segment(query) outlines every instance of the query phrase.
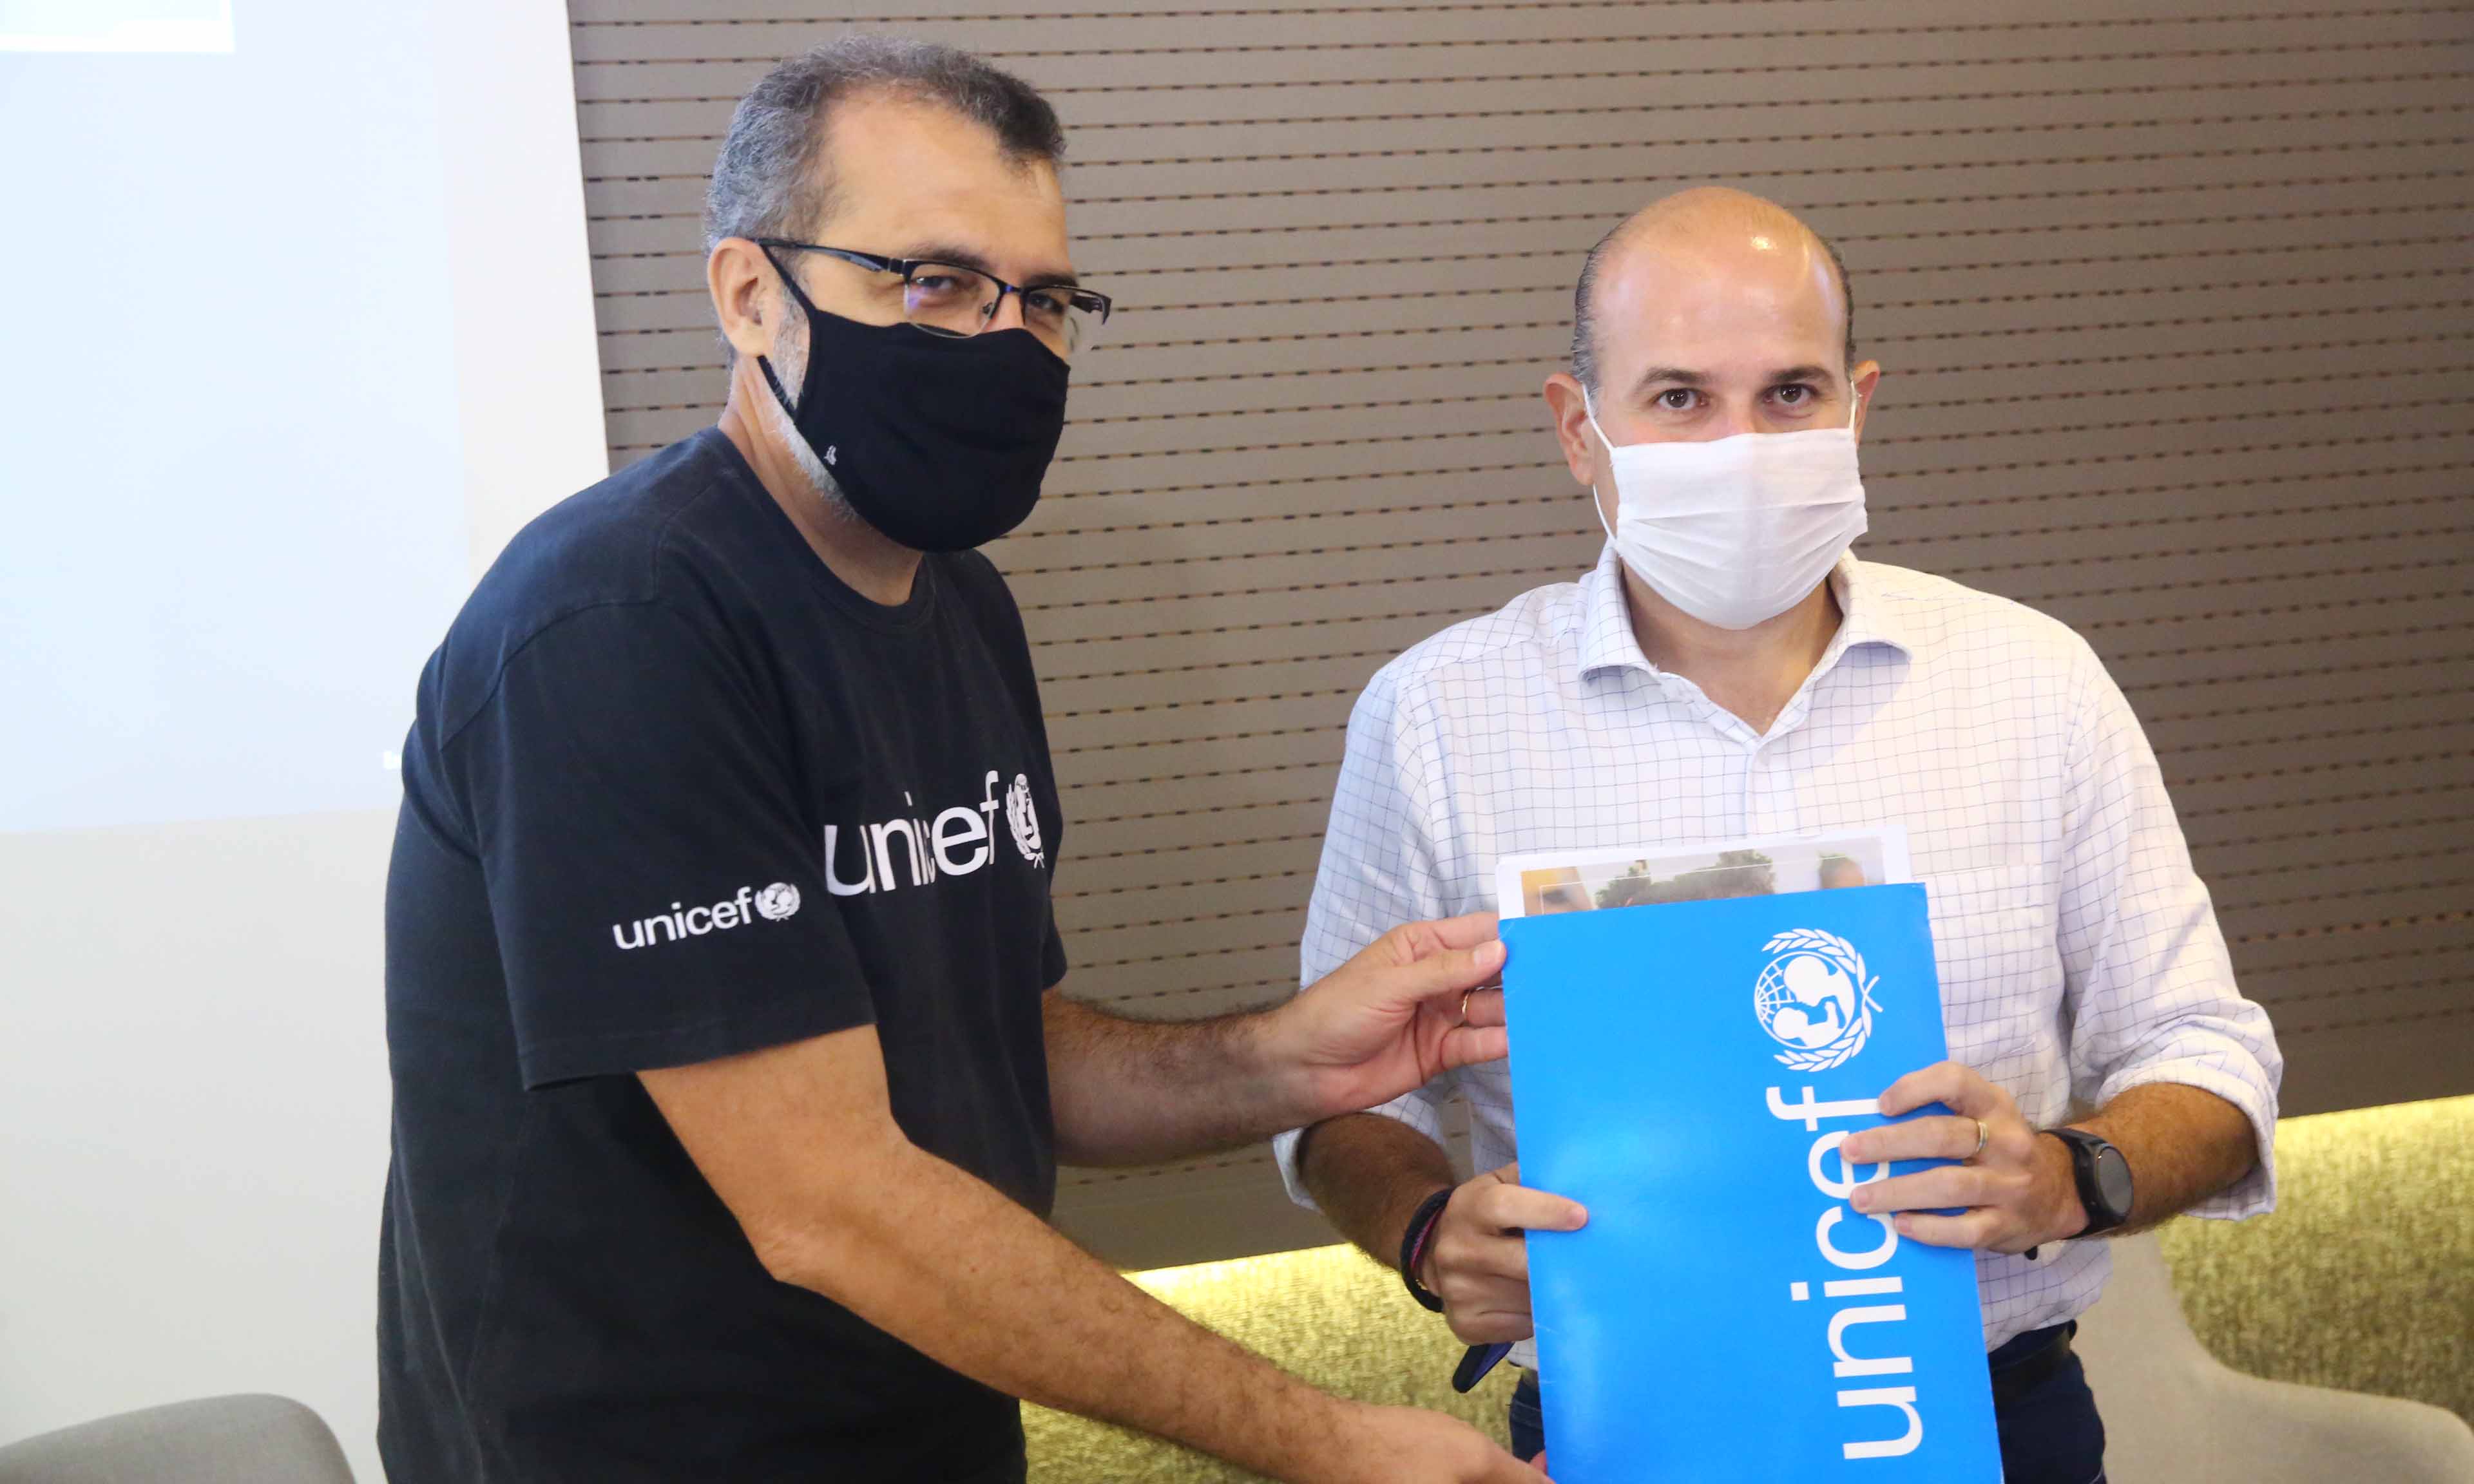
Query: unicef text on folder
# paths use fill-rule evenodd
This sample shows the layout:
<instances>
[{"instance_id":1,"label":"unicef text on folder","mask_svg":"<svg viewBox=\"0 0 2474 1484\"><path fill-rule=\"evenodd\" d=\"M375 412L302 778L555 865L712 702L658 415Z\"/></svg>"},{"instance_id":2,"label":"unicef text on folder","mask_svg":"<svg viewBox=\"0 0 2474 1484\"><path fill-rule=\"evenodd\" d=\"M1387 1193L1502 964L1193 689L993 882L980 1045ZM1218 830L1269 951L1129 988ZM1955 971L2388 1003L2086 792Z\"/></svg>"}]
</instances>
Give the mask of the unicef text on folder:
<instances>
[{"instance_id":1,"label":"unicef text on folder","mask_svg":"<svg viewBox=\"0 0 2474 1484\"><path fill-rule=\"evenodd\" d=\"M1591 1211L1583 1231L1528 1237L1548 1450L1560 1484L1613 1484L1684 1478L1709 1483L1831 1479L1996 1484L2001 1475L1973 1254L1904 1240L1883 1217L1859 1215L1845 1204L1856 1185L1925 1167L1929 1161L1850 1168L1836 1152L1848 1134L1880 1123L1877 1095L1894 1079L1947 1056L1925 888L1901 882L1907 873L1904 834L1887 828L1839 836L1758 839L1716 846L1509 857L1498 866L1513 1084L1523 1184L1575 1198Z\"/></svg>"}]
</instances>

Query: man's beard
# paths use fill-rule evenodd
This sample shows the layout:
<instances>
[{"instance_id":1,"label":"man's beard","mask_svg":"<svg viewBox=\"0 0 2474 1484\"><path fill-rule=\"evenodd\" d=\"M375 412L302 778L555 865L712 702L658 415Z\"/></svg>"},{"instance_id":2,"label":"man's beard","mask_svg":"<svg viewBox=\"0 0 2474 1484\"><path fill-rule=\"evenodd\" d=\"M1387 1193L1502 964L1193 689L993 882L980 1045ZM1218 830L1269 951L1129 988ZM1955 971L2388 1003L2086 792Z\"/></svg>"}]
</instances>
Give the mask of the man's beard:
<instances>
[{"instance_id":1,"label":"man's beard","mask_svg":"<svg viewBox=\"0 0 2474 1484\"><path fill-rule=\"evenodd\" d=\"M756 398L760 417L777 443L788 451L797 468L832 516L845 521L861 522L830 470L796 425L780 397L769 394ZM786 293L777 299L787 333L777 338L770 361L784 390L798 388L804 397L808 347L802 313Z\"/></svg>"}]
</instances>

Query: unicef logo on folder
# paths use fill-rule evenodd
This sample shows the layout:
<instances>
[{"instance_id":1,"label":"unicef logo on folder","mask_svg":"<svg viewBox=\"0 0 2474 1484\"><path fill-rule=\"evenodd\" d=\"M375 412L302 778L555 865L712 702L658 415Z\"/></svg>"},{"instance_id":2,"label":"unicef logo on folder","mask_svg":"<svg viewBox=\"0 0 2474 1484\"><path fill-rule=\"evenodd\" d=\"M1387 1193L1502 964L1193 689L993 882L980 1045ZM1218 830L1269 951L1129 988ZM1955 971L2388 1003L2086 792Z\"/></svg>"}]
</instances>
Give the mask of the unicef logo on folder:
<instances>
[{"instance_id":1,"label":"unicef logo on folder","mask_svg":"<svg viewBox=\"0 0 2474 1484\"><path fill-rule=\"evenodd\" d=\"M1798 928L1771 937L1762 951L1775 955L1759 973L1755 986L1755 1012L1765 1033L1790 1050L1777 1054L1776 1061L1797 1070L1818 1071L1839 1066L1862 1050L1871 1033L1871 1017L1880 1010L1872 993L1879 977L1868 978L1862 955L1845 939L1819 929Z\"/></svg>"}]
</instances>

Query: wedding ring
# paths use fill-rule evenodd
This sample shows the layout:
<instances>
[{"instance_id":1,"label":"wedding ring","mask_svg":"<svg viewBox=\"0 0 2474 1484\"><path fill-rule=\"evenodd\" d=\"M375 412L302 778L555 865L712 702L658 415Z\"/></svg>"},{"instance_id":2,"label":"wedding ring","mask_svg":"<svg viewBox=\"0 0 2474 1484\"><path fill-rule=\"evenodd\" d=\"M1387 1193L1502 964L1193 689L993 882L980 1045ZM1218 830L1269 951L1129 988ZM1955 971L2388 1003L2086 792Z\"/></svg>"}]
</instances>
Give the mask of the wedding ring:
<instances>
[{"instance_id":1,"label":"wedding ring","mask_svg":"<svg viewBox=\"0 0 2474 1484\"><path fill-rule=\"evenodd\" d=\"M1465 990L1460 1005L1459 1018L1455 1024L1464 1025L1467 1024L1467 1009L1470 996L1474 990Z\"/></svg>"},{"instance_id":2,"label":"wedding ring","mask_svg":"<svg viewBox=\"0 0 2474 1484\"><path fill-rule=\"evenodd\" d=\"M1973 1160L1982 1155L1989 1140L1989 1129L1983 1119L1975 1119L1978 1137L1976 1147L1968 1159Z\"/></svg>"}]
</instances>

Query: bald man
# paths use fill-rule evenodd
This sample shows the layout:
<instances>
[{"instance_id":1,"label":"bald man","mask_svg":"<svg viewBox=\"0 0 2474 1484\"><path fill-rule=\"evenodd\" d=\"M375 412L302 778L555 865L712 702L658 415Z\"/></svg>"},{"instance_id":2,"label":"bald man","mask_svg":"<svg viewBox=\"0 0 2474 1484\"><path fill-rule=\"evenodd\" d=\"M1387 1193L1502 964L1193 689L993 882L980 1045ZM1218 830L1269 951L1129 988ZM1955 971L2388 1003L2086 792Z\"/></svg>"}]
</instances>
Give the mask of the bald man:
<instances>
[{"instance_id":1,"label":"bald man","mask_svg":"<svg viewBox=\"0 0 2474 1484\"><path fill-rule=\"evenodd\" d=\"M1702 188L1657 202L1609 233L1581 265L1571 364L1542 389L1567 466L1610 537L1596 568L1419 643L1377 674L1355 707L1302 952L1309 984L1397 922L1489 908L1499 856L1905 825L1931 907L1952 1062L1911 1071L1882 1091L1885 1114L1939 1102L1955 1111L1850 1137L1851 1163L1942 1157L1963 1162L1860 1186L1852 1203L1908 1240L1976 1249L2004 1469L2010 1484L2086 1484L2102 1478L2103 1431L2069 1336L2109 1271L2102 1235L2140 1230L2179 1211L2236 1218L2269 1209L2280 1057L2265 1014L2237 992L2221 936L2139 723L2088 646L2059 623L2007 601L1848 553L1866 522L1856 451L1881 367L1856 359L1846 274L1830 245L1778 205L1735 191ZM1508 1070L1500 1062L1464 1068L1386 1105L1280 1137L1291 1195L1322 1210L1471 1344L1515 1342L1514 1362L1534 1368L1523 1230L1576 1230L1588 1214L1570 1200L1518 1185ZM1443 1148L1443 1110L1455 1098L1467 1106L1480 1176L1461 1183ZM1533 1368L1511 1403L1516 1453L1534 1458L1544 1448Z\"/></svg>"}]
</instances>

